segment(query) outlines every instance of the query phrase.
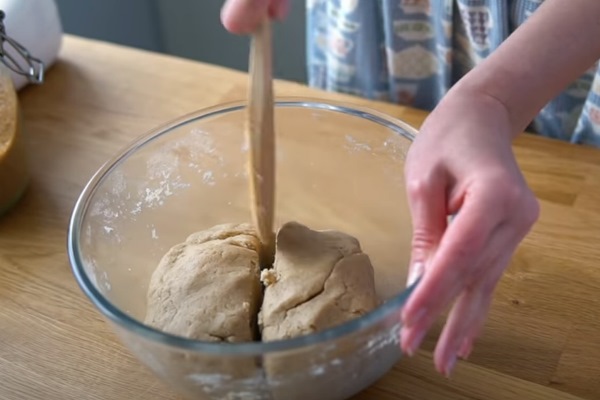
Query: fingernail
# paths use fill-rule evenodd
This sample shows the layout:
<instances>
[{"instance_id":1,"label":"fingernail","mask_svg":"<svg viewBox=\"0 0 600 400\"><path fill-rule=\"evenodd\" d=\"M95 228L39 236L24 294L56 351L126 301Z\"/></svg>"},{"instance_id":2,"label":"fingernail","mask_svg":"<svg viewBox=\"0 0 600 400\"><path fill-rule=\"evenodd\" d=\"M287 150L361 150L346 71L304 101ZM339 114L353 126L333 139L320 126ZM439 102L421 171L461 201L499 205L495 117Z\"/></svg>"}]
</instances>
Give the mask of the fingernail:
<instances>
[{"instance_id":1,"label":"fingernail","mask_svg":"<svg viewBox=\"0 0 600 400\"><path fill-rule=\"evenodd\" d=\"M413 334L406 351L409 356L412 357L420 346L426 332L424 330L420 330Z\"/></svg>"},{"instance_id":2,"label":"fingernail","mask_svg":"<svg viewBox=\"0 0 600 400\"><path fill-rule=\"evenodd\" d=\"M471 341L467 339L462 344L460 348L458 353L459 357L465 360L469 357L472 351L472 343Z\"/></svg>"},{"instance_id":3,"label":"fingernail","mask_svg":"<svg viewBox=\"0 0 600 400\"><path fill-rule=\"evenodd\" d=\"M412 285L423 273L424 269L424 263L420 262L417 262L413 264L412 268L410 268L409 275L407 281L407 287Z\"/></svg>"},{"instance_id":4,"label":"fingernail","mask_svg":"<svg viewBox=\"0 0 600 400\"><path fill-rule=\"evenodd\" d=\"M444 375L448 378L450 378L451 373L453 370L455 366L457 359L457 358L454 354L447 363L444 371Z\"/></svg>"}]
</instances>

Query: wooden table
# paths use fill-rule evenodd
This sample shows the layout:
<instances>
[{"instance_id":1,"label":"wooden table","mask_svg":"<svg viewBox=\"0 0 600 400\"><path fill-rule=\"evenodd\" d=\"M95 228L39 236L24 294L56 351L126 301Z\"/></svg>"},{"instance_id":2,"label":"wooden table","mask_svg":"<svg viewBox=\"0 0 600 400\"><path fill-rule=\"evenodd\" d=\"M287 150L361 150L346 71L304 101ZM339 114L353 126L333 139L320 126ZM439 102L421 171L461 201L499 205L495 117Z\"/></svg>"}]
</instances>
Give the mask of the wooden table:
<instances>
[{"instance_id":1,"label":"wooden table","mask_svg":"<svg viewBox=\"0 0 600 400\"><path fill-rule=\"evenodd\" d=\"M20 95L34 174L28 192L16 208L0 220L0 400L73 399L174 399L178 398L132 357L79 289L72 276L66 254L66 227L75 199L94 171L132 138L168 120L209 105L245 97L246 77L241 73L199 63L88 40L66 36L59 62L48 71L46 84L25 89ZM356 399L507 399L600 399L600 155L600 151L526 135L516 141L514 148L529 183L542 202L542 216L520 247L497 292L486 331L468 362L461 362L449 381L435 373L430 355L441 325L436 327L417 356L401 361L387 376ZM277 82L277 95L310 95L367 105L419 126L426 114L412 109L312 90L298 84Z\"/></svg>"}]
</instances>

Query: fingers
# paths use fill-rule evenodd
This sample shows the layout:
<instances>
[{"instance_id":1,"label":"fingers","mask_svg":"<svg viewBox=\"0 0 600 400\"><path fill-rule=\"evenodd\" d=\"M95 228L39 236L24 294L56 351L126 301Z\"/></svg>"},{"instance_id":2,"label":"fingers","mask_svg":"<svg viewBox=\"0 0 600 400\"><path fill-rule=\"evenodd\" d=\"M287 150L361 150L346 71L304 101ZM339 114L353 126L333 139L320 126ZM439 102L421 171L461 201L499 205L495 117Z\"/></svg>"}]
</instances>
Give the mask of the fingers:
<instances>
[{"instance_id":1,"label":"fingers","mask_svg":"<svg viewBox=\"0 0 600 400\"><path fill-rule=\"evenodd\" d=\"M422 180L409 180L407 185L408 201L411 214L413 227L412 232L411 259L410 259L407 285L411 285L416 279L422 275L430 255L434 253L447 226L445 185L444 176L440 173L433 172L430 177Z\"/></svg>"},{"instance_id":2,"label":"fingers","mask_svg":"<svg viewBox=\"0 0 600 400\"><path fill-rule=\"evenodd\" d=\"M520 212L513 213L511 218L499 225L493 233L485 251L490 257L482 261L473 275L477 278L475 283L465 288L453 307L448 318L435 350L434 361L438 371L448 376L454 367L457 357L467 358L471 352L474 340L480 335L486 320L492 301L494 291L515 250L530 228L537 216L536 202L529 197L521 203Z\"/></svg>"},{"instance_id":3,"label":"fingers","mask_svg":"<svg viewBox=\"0 0 600 400\"><path fill-rule=\"evenodd\" d=\"M494 238L490 241L486 253L496 255L491 259L485 259L478 267L480 278L472 286L465 288L452 308L435 350L434 361L439 372L448 376L454 367L457 357L467 358L471 352L474 340L478 337L485 323L493 297L493 293L518 244L522 238L512 224L506 223L500 225L494 234Z\"/></svg>"},{"instance_id":4,"label":"fingers","mask_svg":"<svg viewBox=\"0 0 600 400\"><path fill-rule=\"evenodd\" d=\"M488 234L489 238L480 252L484 256L479 258L479 263L473 256L473 267L463 271L464 275L458 284L451 289L450 293L459 291L460 295L453 307L437 344L434 357L435 366L440 373L449 376L454 367L458 357L467 358L472 349L473 343L483 329L492 301L494 291L515 250L537 218L537 203L532 196L526 195L523 201L517 202L518 208L509 214L502 222L496 223L496 227ZM441 309L434 306L430 308L433 312L408 330L415 330L408 337L418 338L423 336L422 329L428 329ZM446 279L446 283L452 282L453 275L441 274L438 279ZM448 300L443 300L444 304L453 300L453 294L449 294ZM444 245L439 248L441 254ZM494 224L492 218L489 223Z\"/></svg>"},{"instance_id":5,"label":"fingers","mask_svg":"<svg viewBox=\"0 0 600 400\"><path fill-rule=\"evenodd\" d=\"M269 0L227 0L224 5L221 11L221 20L225 28L232 33L237 34L247 34L253 32L261 21L267 16L271 1Z\"/></svg>"},{"instance_id":6,"label":"fingers","mask_svg":"<svg viewBox=\"0 0 600 400\"><path fill-rule=\"evenodd\" d=\"M447 225L446 206L445 176L442 172L434 171L424 179L407 179L407 189L409 206L413 225L412 234L411 257L407 282L408 286L412 285L424 272L430 257L435 251L443 235ZM426 332L426 328L431 321L422 319L413 329L402 329L401 336L401 347L411 355L421 342Z\"/></svg>"},{"instance_id":7,"label":"fingers","mask_svg":"<svg viewBox=\"0 0 600 400\"><path fill-rule=\"evenodd\" d=\"M412 356L419 347L425 335L435 319L435 315L430 313L425 313L424 311L417 314L416 321L413 325L409 326L404 325L401 330L400 337L400 344L402 351L410 356Z\"/></svg>"},{"instance_id":8,"label":"fingers","mask_svg":"<svg viewBox=\"0 0 600 400\"><path fill-rule=\"evenodd\" d=\"M435 366L440 373L449 376L455 365L457 357L467 358L472 348L473 342L478 336L486 320L492 298L493 290L498 280L493 277L486 277L487 284L478 283L475 287L467 289L460 294L449 315L446 324L437 344L434 357ZM490 267L498 270L503 270L505 266L499 263Z\"/></svg>"},{"instance_id":9,"label":"fingers","mask_svg":"<svg viewBox=\"0 0 600 400\"><path fill-rule=\"evenodd\" d=\"M490 235L500 221L498 215L487 211L493 208L494 201L489 194L484 194L465 201L463 207L448 227L436 252L430 261L423 279L403 309L403 321L406 326L416 325L419 315L422 319L424 315L436 314L455 297L457 296L464 286L464 277L470 275L468 270L477 265L480 257ZM484 197L488 197L487 201Z\"/></svg>"},{"instance_id":10,"label":"fingers","mask_svg":"<svg viewBox=\"0 0 600 400\"><path fill-rule=\"evenodd\" d=\"M221 11L221 20L225 28L230 32L236 34L247 34L252 33L261 22L267 17L278 19L283 19L287 14L289 7L289 0L227 0L224 5Z\"/></svg>"},{"instance_id":11,"label":"fingers","mask_svg":"<svg viewBox=\"0 0 600 400\"><path fill-rule=\"evenodd\" d=\"M411 355L419 346L422 339L437 317L447 305L451 303L469 282L464 280L473 278L472 271L479 263L481 255L486 247L488 239L500 221L500 217L496 214L488 212L495 201L492 196L483 194L466 199L462 208L453 221L447 228L434 256L430 259L422 280L409 299L402 312L403 328L401 342L402 350Z\"/></svg>"}]
</instances>

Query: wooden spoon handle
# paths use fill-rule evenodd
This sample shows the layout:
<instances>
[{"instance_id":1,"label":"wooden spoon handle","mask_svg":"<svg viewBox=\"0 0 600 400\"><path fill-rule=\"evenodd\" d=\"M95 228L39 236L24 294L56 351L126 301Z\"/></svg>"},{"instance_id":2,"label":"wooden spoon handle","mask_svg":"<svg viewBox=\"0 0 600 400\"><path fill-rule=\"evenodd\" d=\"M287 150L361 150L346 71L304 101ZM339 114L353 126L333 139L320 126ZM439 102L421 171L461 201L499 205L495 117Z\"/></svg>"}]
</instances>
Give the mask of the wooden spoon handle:
<instances>
[{"instance_id":1,"label":"wooden spoon handle","mask_svg":"<svg viewBox=\"0 0 600 400\"><path fill-rule=\"evenodd\" d=\"M274 239L273 226L275 194L274 196L275 162L274 112L272 81L272 58L271 29L269 21L264 21L252 37L249 65L250 81L250 94L248 108L246 132L249 145L249 175L251 206L253 222L257 230L262 247L261 252L261 265L266 266L272 264L274 253Z\"/></svg>"}]
</instances>

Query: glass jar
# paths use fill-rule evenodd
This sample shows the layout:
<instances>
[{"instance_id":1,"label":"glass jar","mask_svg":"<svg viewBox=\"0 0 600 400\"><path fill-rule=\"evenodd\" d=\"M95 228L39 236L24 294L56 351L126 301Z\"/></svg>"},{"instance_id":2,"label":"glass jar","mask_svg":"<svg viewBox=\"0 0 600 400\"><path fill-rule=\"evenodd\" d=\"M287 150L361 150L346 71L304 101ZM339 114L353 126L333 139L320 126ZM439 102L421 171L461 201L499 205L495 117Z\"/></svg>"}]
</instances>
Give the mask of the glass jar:
<instances>
[{"instance_id":1,"label":"glass jar","mask_svg":"<svg viewBox=\"0 0 600 400\"><path fill-rule=\"evenodd\" d=\"M7 212L22 196L30 178L26 149L21 130L19 103L13 80L13 74L23 75L32 83L41 83L43 79L43 62L29 54L28 50L6 34L4 23L5 14L0 9L0 145L0 216Z\"/></svg>"},{"instance_id":2,"label":"glass jar","mask_svg":"<svg viewBox=\"0 0 600 400\"><path fill-rule=\"evenodd\" d=\"M29 174L28 163L19 120L19 108L17 96L9 70L4 65L0 65L0 215L4 214L11 207L19 200L25 189L29 180Z\"/></svg>"}]
</instances>

